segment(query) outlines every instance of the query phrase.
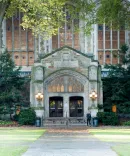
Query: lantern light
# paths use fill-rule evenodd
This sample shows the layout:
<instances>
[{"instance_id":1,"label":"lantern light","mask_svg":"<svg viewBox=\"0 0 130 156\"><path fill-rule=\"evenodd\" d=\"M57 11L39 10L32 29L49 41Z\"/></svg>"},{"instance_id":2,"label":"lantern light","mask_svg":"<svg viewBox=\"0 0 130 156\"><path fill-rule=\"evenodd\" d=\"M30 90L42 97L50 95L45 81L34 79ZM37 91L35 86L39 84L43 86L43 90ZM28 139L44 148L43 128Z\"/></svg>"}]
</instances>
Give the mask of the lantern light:
<instances>
[{"instance_id":1,"label":"lantern light","mask_svg":"<svg viewBox=\"0 0 130 156\"><path fill-rule=\"evenodd\" d=\"M38 101L42 101L43 97L43 94L41 93L37 93L36 96L35 96Z\"/></svg>"}]
</instances>

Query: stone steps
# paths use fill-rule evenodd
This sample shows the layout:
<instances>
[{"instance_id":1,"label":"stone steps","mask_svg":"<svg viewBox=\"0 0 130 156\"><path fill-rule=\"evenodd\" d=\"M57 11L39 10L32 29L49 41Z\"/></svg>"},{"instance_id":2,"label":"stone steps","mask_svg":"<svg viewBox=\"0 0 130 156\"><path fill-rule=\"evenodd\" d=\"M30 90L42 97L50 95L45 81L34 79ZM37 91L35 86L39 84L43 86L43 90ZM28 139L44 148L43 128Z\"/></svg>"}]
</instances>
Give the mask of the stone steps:
<instances>
[{"instance_id":1,"label":"stone steps","mask_svg":"<svg viewBox=\"0 0 130 156\"><path fill-rule=\"evenodd\" d=\"M86 118L47 118L43 120L43 127L63 127L78 126L86 126Z\"/></svg>"}]
</instances>

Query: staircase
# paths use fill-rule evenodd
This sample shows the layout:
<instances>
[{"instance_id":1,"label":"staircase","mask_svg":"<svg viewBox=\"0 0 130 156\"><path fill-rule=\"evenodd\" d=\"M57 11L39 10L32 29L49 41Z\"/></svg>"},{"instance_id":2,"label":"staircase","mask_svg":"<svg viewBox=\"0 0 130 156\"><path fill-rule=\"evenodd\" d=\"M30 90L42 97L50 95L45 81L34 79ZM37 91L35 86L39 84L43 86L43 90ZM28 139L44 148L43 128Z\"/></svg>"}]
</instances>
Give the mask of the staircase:
<instances>
[{"instance_id":1,"label":"staircase","mask_svg":"<svg viewBox=\"0 0 130 156\"><path fill-rule=\"evenodd\" d=\"M71 118L73 117L69 118L57 117L54 118L52 117L50 118L43 119L43 127L65 127L80 126L86 126L87 125L86 120L86 118L80 117Z\"/></svg>"}]
</instances>

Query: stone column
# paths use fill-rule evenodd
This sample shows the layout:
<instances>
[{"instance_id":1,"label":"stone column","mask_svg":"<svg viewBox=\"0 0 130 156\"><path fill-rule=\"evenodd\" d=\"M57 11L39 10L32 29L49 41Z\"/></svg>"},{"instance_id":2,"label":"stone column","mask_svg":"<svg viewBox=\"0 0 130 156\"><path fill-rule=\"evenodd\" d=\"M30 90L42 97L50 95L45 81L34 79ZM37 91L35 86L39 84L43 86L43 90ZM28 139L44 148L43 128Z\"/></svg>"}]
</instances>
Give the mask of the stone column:
<instances>
[{"instance_id":1,"label":"stone column","mask_svg":"<svg viewBox=\"0 0 130 156\"><path fill-rule=\"evenodd\" d=\"M2 38L3 44L4 49L6 46L6 20L4 19L2 24L3 34Z\"/></svg>"},{"instance_id":2,"label":"stone column","mask_svg":"<svg viewBox=\"0 0 130 156\"><path fill-rule=\"evenodd\" d=\"M69 117L69 99L68 95L64 95L63 102L63 117Z\"/></svg>"},{"instance_id":3,"label":"stone column","mask_svg":"<svg viewBox=\"0 0 130 156\"><path fill-rule=\"evenodd\" d=\"M89 101L89 92L88 88L89 84L88 86L88 81L87 81L84 86L84 116L85 118L88 111Z\"/></svg>"},{"instance_id":4,"label":"stone column","mask_svg":"<svg viewBox=\"0 0 130 156\"><path fill-rule=\"evenodd\" d=\"M85 51L85 36L84 32L83 28L84 30L84 25L85 25L83 21L81 19L79 22L79 26L80 30L79 37L80 51L84 53Z\"/></svg>"},{"instance_id":5,"label":"stone column","mask_svg":"<svg viewBox=\"0 0 130 156\"><path fill-rule=\"evenodd\" d=\"M45 98L44 96L44 108L45 112L44 113L44 117L47 118L49 117L49 96L47 88L48 89L47 87L49 86L46 84L44 94Z\"/></svg>"}]
</instances>

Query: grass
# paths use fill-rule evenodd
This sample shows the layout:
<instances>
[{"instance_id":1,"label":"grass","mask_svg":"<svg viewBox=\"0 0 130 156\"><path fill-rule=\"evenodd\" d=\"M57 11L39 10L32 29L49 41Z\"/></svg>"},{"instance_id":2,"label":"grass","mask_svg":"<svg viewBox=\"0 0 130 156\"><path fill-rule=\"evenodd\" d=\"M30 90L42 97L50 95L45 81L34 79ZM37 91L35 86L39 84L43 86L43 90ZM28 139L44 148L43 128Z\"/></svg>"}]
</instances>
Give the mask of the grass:
<instances>
[{"instance_id":1,"label":"grass","mask_svg":"<svg viewBox=\"0 0 130 156\"><path fill-rule=\"evenodd\" d=\"M25 152L28 148L29 144L33 142L39 138L45 131L46 130L40 129L23 128L0 128L0 156L21 156L21 154Z\"/></svg>"},{"instance_id":2,"label":"grass","mask_svg":"<svg viewBox=\"0 0 130 156\"><path fill-rule=\"evenodd\" d=\"M106 142L110 142L114 143L113 142L117 144L118 142L118 145L113 146L112 149L120 156L130 156L130 129L89 129L89 132L95 136L97 138L102 141Z\"/></svg>"},{"instance_id":3,"label":"grass","mask_svg":"<svg viewBox=\"0 0 130 156\"><path fill-rule=\"evenodd\" d=\"M130 129L90 129L89 132L102 141L111 142L115 142L119 143L120 141L120 143L125 142L130 142Z\"/></svg>"},{"instance_id":4,"label":"grass","mask_svg":"<svg viewBox=\"0 0 130 156\"><path fill-rule=\"evenodd\" d=\"M27 147L12 147L14 148L10 147L4 147L0 148L0 156L21 156L22 153L27 152L25 151L29 148Z\"/></svg>"},{"instance_id":5,"label":"grass","mask_svg":"<svg viewBox=\"0 0 130 156\"><path fill-rule=\"evenodd\" d=\"M128 144L124 145L120 145L112 147L113 150L120 156L130 156L130 145L126 145Z\"/></svg>"}]
</instances>

